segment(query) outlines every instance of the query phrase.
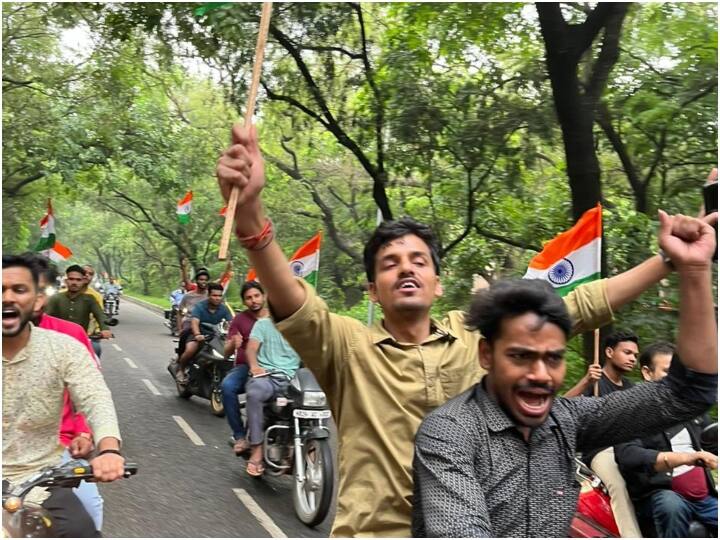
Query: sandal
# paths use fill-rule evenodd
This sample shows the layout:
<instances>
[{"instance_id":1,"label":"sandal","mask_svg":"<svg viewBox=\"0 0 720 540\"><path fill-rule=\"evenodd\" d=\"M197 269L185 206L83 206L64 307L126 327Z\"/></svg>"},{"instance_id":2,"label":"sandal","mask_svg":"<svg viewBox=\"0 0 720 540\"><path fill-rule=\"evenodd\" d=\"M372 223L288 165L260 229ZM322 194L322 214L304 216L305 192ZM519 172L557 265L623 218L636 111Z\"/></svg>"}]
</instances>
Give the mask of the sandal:
<instances>
[{"instance_id":1,"label":"sandal","mask_svg":"<svg viewBox=\"0 0 720 540\"><path fill-rule=\"evenodd\" d=\"M236 440L233 446L233 450L236 456L240 456L247 452L250 447L249 442L244 437L240 439Z\"/></svg>"},{"instance_id":2,"label":"sandal","mask_svg":"<svg viewBox=\"0 0 720 540\"><path fill-rule=\"evenodd\" d=\"M252 460L247 462L247 466L246 470L249 475L255 477L259 477L263 475L265 468L262 460L257 462Z\"/></svg>"}]
</instances>

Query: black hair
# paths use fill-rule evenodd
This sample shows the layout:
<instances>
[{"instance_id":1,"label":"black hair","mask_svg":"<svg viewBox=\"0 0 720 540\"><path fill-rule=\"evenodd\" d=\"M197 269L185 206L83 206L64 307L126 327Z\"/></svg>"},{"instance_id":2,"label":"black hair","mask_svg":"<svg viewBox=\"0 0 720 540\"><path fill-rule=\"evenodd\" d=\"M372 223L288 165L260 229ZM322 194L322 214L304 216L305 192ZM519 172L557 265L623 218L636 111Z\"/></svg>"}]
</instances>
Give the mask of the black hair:
<instances>
[{"instance_id":1,"label":"black hair","mask_svg":"<svg viewBox=\"0 0 720 540\"><path fill-rule=\"evenodd\" d=\"M428 246L437 276L440 272L439 243L434 233L430 227L407 217L394 221L385 221L377 227L366 244L363 253L363 261L368 282L375 282L375 259L379 250L391 241L406 235L415 235L425 242Z\"/></svg>"},{"instance_id":2,"label":"black hair","mask_svg":"<svg viewBox=\"0 0 720 540\"><path fill-rule=\"evenodd\" d=\"M208 292L208 297L213 290L225 291L222 285L218 283L210 283L207 288Z\"/></svg>"},{"instance_id":3,"label":"black hair","mask_svg":"<svg viewBox=\"0 0 720 540\"><path fill-rule=\"evenodd\" d=\"M571 329L571 321L565 303L557 294L550 284L543 280L523 279L509 279L493 283L489 288L478 291L473 298L465 319L467 327L473 330L479 330L485 338L491 343L499 336L502 320L509 318L519 316L529 312L537 314L544 323L550 323L559 327L567 339Z\"/></svg>"},{"instance_id":4,"label":"black hair","mask_svg":"<svg viewBox=\"0 0 720 540\"><path fill-rule=\"evenodd\" d=\"M38 279L43 278L50 285L54 285L58 276L58 270L54 263L47 257L38 253L29 252L25 254L32 257L35 263L38 273Z\"/></svg>"},{"instance_id":5,"label":"black hair","mask_svg":"<svg viewBox=\"0 0 720 540\"><path fill-rule=\"evenodd\" d=\"M208 279L209 280L210 279L210 275L208 271L204 268L200 268L196 273L194 277L194 280L198 281L197 280L201 275L205 275Z\"/></svg>"},{"instance_id":6,"label":"black hair","mask_svg":"<svg viewBox=\"0 0 720 540\"><path fill-rule=\"evenodd\" d=\"M639 339L637 335L629 331L621 329L614 332L606 337L604 341L604 348L610 347L614 349L618 344L622 342L629 341L633 342L637 345L639 345Z\"/></svg>"},{"instance_id":7,"label":"black hair","mask_svg":"<svg viewBox=\"0 0 720 540\"><path fill-rule=\"evenodd\" d=\"M28 269L31 273L33 284L37 290L38 284L38 269L33 254L27 253L17 255L3 255L2 258L3 264L2 268L4 269L14 267L22 267Z\"/></svg>"},{"instance_id":8,"label":"black hair","mask_svg":"<svg viewBox=\"0 0 720 540\"><path fill-rule=\"evenodd\" d=\"M70 266L65 270L66 277L69 273L74 272L76 272L81 274L86 277L86 273L83 267L79 265L75 264Z\"/></svg>"},{"instance_id":9,"label":"black hair","mask_svg":"<svg viewBox=\"0 0 720 540\"><path fill-rule=\"evenodd\" d=\"M262 295L266 294L263 288L259 282L254 280L244 282L241 288L240 296L244 301L244 296L247 291L253 289L258 289Z\"/></svg>"},{"instance_id":10,"label":"black hair","mask_svg":"<svg viewBox=\"0 0 720 540\"><path fill-rule=\"evenodd\" d=\"M661 354L674 355L676 351L675 346L671 343L664 341L659 341L647 346L640 355L638 360L641 367L645 366L653 369L653 360L656 355Z\"/></svg>"}]
</instances>

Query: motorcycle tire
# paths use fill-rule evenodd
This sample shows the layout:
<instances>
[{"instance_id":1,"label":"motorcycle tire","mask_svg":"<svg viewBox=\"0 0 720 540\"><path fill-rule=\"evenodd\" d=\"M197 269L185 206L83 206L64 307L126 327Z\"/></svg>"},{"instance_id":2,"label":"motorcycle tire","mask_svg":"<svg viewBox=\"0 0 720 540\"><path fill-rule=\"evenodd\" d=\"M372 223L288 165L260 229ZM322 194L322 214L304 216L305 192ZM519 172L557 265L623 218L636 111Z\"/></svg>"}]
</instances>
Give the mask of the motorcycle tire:
<instances>
[{"instance_id":1,"label":"motorcycle tire","mask_svg":"<svg viewBox=\"0 0 720 540\"><path fill-rule=\"evenodd\" d=\"M224 417L225 415L224 407L222 399L222 395L221 390L218 388L212 390L210 396L210 406L212 414L218 417Z\"/></svg>"},{"instance_id":2,"label":"motorcycle tire","mask_svg":"<svg viewBox=\"0 0 720 540\"><path fill-rule=\"evenodd\" d=\"M311 439L306 441L303 447L303 456L295 456L304 460L305 466L305 481L302 485L295 481L293 487L293 503L296 515L306 526L313 527L324 521L328 514L332 500L334 484L334 468L332 455L328 439Z\"/></svg>"}]
</instances>

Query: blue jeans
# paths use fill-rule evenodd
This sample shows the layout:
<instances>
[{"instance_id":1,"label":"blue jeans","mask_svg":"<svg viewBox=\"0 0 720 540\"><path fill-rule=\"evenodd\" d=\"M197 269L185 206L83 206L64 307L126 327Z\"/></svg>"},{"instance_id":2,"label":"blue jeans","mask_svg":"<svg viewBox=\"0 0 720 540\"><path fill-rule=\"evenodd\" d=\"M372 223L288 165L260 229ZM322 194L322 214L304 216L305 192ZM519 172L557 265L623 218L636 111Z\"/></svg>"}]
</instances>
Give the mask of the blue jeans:
<instances>
[{"instance_id":1,"label":"blue jeans","mask_svg":"<svg viewBox=\"0 0 720 540\"><path fill-rule=\"evenodd\" d=\"M651 519L654 523L657 535L661 538L684 538L688 537L689 524L692 519L717 528L718 512L717 498L709 496L699 501L690 501L671 490L665 489L656 491L636 504L638 515L643 519Z\"/></svg>"},{"instance_id":2,"label":"blue jeans","mask_svg":"<svg viewBox=\"0 0 720 540\"><path fill-rule=\"evenodd\" d=\"M80 501L85 509L92 519L97 531L101 531L103 519L103 499L100 494L96 483L92 483L81 481L79 486L73 489L73 491ZM70 454L69 450L66 448L61 459L63 464L73 459ZM79 460L86 464L87 460Z\"/></svg>"},{"instance_id":3,"label":"blue jeans","mask_svg":"<svg viewBox=\"0 0 720 540\"><path fill-rule=\"evenodd\" d=\"M90 339L91 343L96 356L97 356L98 360L101 356L102 351L100 341L99 339Z\"/></svg>"},{"instance_id":4,"label":"blue jeans","mask_svg":"<svg viewBox=\"0 0 720 540\"><path fill-rule=\"evenodd\" d=\"M248 364L241 364L233 368L224 378L221 384L223 406L225 411L227 420L232 430L234 439L238 440L245 437L246 431L242 421L238 399L238 395L245 392L245 386L248 378L249 368Z\"/></svg>"}]
</instances>

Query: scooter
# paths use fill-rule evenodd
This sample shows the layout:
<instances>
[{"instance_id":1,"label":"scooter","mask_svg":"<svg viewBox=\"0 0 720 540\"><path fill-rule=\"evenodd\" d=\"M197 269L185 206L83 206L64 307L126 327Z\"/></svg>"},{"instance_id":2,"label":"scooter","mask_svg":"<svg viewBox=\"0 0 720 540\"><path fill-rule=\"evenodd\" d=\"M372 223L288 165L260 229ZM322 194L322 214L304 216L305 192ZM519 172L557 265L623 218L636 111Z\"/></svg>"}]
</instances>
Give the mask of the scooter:
<instances>
[{"instance_id":1,"label":"scooter","mask_svg":"<svg viewBox=\"0 0 720 540\"><path fill-rule=\"evenodd\" d=\"M178 346L175 350L177 356L172 358L168 366L168 370L175 381L178 396L184 399L189 399L193 394L209 400L212 414L223 417L225 413L222 398L221 383L226 374L231 370L234 364L234 354L225 359L224 348L229 325L224 321L216 325L205 323L200 323L201 330L206 339L200 346L188 369L188 375L187 382L182 383L177 381L175 371L177 360L182 353Z\"/></svg>"},{"instance_id":2,"label":"scooter","mask_svg":"<svg viewBox=\"0 0 720 540\"><path fill-rule=\"evenodd\" d=\"M40 505L24 501L25 497L34 487L77 487L82 480L90 482L95 481L91 466L78 461L70 461L60 466L44 469L18 486L13 486L8 482L3 480L2 493L2 520L3 538L22 538L52 537L53 520L49 513ZM138 468L136 464L126 463L124 475L126 478L137 473Z\"/></svg>"}]
</instances>

